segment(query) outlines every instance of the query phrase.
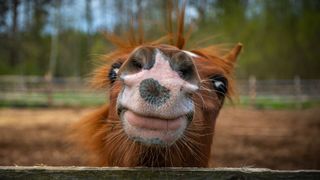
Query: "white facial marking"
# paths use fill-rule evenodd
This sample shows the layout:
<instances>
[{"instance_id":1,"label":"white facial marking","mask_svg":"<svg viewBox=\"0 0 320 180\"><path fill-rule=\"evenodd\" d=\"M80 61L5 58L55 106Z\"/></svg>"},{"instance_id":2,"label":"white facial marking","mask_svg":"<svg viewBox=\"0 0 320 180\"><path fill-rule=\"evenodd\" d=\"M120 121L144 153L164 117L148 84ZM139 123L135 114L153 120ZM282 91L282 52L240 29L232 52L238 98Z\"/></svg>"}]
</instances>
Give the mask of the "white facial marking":
<instances>
[{"instance_id":1,"label":"white facial marking","mask_svg":"<svg viewBox=\"0 0 320 180\"><path fill-rule=\"evenodd\" d=\"M181 93L181 89L187 92L192 92L197 90L198 86L184 80L180 77L178 73L172 70L169 60L160 50L156 49L154 52L155 62L151 69L143 69L137 73L129 74L121 74L120 76L123 81L125 85L123 90L118 98L118 102L124 107L130 109L139 114L142 114L148 116L157 116L161 118L169 119L177 117L193 111L194 106L191 99L187 98ZM139 93L139 88L140 84L143 80L151 78L159 82L163 86L170 90L170 99L164 104L160 106L156 107L145 102L141 97Z\"/></svg>"},{"instance_id":2,"label":"white facial marking","mask_svg":"<svg viewBox=\"0 0 320 180\"><path fill-rule=\"evenodd\" d=\"M160 49L155 49L154 54L154 66L150 69L141 69L139 72L130 74L121 73L120 76L124 83L123 89L118 97L118 104L128 110L123 113L122 119L125 131L129 136L129 137L141 139L146 142L156 140L160 140L166 143L172 143L182 135L187 126L188 122L187 114L193 113L194 109L194 103L186 94L186 92L193 92L199 89L198 85L189 82L181 78L178 73L171 68L170 60ZM147 79L152 79L169 90L169 97L164 104L158 105L154 105L147 102L142 98L139 89L142 81ZM160 121L166 120L171 122L180 118L180 127L174 130L169 130L165 128L154 130L160 127L147 124L153 121L154 123L162 124L162 127L166 127L171 124L164 124ZM190 56L196 57L196 54L189 52L185 52ZM146 127L154 127L150 129ZM138 124L142 127L136 126Z\"/></svg>"}]
</instances>

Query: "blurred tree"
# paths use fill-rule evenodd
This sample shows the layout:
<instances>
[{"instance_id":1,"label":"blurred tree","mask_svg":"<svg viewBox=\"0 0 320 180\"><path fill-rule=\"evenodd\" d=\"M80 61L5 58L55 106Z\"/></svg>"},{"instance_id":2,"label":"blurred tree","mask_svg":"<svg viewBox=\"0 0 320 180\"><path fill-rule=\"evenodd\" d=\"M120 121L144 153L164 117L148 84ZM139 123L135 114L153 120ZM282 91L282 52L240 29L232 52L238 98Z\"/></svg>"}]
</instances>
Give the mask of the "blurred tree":
<instances>
[{"instance_id":1,"label":"blurred tree","mask_svg":"<svg viewBox=\"0 0 320 180\"><path fill-rule=\"evenodd\" d=\"M53 77L55 74L57 61L58 53L59 35L60 25L59 21L61 20L61 14L60 9L61 5L60 1L56 1L56 2L54 5L52 25L51 40L50 54L49 65L48 70L46 74L48 81L51 81Z\"/></svg>"},{"instance_id":2,"label":"blurred tree","mask_svg":"<svg viewBox=\"0 0 320 180\"><path fill-rule=\"evenodd\" d=\"M17 65L18 61L20 48L17 46L19 46L18 37L19 39L18 28L18 9L20 2L19 0L12 0L12 5L11 3L12 9L12 24L10 38L11 42L10 51L10 56L9 63L11 67L15 67Z\"/></svg>"},{"instance_id":3,"label":"blurred tree","mask_svg":"<svg viewBox=\"0 0 320 180\"><path fill-rule=\"evenodd\" d=\"M3 0L1 1L0 10L0 28L2 32L5 31L6 26L7 26L6 16L9 10L10 1L8 0Z\"/></svg>"},{"instance_id":4,"label":"blurred tree","mask_svg":"<svg viewBox=\"0 0 320 180\"><path fill-rule=\"evenodd\" d=\"M92 12L93 14L92 7L92 1L90 0L86 0L85 7L85 16L87 28L86 30L87 36L87 38L83 46L84 53L84 57L88 57L90 52L91 52L92 42L93 41L92 36L93 31L92 29L93 21ZM76 63L77 62L75 67L81 71L84 71L81 69L86 69L84 68L88 67L85 62L84 64L83 61L81 66L77 65L82 61L79 61L79 59L75 59ZM76 72L76 75L80 76L79 72ZM88 58L84 60L88 60L90 58Z\"/></svg>"},{"instance_id":5,"label":"blurred tree","mask_svg":"<svg viewBox=\"0 0 320 180\"><path fill-rule=\"evenodd\" d=\"M45 27L48 22L48 18L50 13L50 8L54 5L52 1L48 0L32 0L31 5L32 11L31 18L32 18L29 29L25 29L24 40L23 44L24 48L23 55L24 56L23 63L23 74L35 74L44 75L48 68L49 61L50 57L50 36L43 33Z\"/></svg>"},{"instance_id":6,"label":"blurred tree","mask_svg":"<svg viewBox=\"0 0 320 180\"><path fill-rule=\"evenodd\" d=\"M90 70L91 60L113 48L101 35L101 28L123 35L128 29L130 21L134 20L134 27L137 27L139 17L144 18L144 32L148 39L155 39L164 35L168 29L164 25L166 19L167 1L159 0L150 1L146 0L93 1L89 0L60 0L56 1L48 0L1 0L0 5L0 74L44 75L56 58L55 76L85 76ZM201 45L225 43L230 46L241 41L244 45L244 51L238 63L237 77L244 78L254 75L258 78L292 78L297 75L303 78L320 78L319 43L317 42L320 36L320 0L285 0L277 1L265 0L189 0L187 6L187 17L186 26L194 22L193 34L190 39L188 48ZM58 3L60 4L59 11L58 25L53 21ZM183 0L177 0L181 6ZM55 27L59 27L59 31L55 32Z\"/></svg>"}]
</instances>

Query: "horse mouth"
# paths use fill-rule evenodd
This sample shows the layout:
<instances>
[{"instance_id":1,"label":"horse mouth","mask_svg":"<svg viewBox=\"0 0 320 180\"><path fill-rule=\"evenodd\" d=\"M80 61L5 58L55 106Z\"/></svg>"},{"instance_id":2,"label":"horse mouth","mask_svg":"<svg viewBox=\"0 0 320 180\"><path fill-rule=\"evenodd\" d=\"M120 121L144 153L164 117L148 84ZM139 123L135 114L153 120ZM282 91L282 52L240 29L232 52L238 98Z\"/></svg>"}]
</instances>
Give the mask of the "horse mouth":
<instances>
[{"instance_id":1,"label":"horse mouth","mask_svg":"<svg viewBox=\"0 0 320 180\"><path fill-rule=\"evenodd\" d=\"M178 139L182 136L188 124L188 115L182 115L167 119L155 116L146 116L137 113L129 109L123 108L120 114L120 118L122 122L125 133L127 134L129 138L137 142L148 145L167 145L165 146L171 145Z\"/></svg>"}]
</instances>

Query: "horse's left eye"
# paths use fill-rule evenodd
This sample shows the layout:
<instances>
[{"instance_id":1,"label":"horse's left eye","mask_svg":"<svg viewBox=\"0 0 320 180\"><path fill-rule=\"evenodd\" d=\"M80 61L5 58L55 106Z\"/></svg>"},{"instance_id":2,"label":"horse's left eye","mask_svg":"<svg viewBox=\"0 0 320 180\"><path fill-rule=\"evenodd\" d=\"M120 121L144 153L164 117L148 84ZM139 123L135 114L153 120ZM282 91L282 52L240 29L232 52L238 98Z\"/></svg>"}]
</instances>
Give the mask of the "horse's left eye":
<instances>
[{"instance_id":1,"label":"horse's left eye","mask_svg":"<svg viewBox=\"0 0 320 180\"><path fill-rule=\"evenodd\" d=\"M118 71L120 68L122 64L123 63L117 62L113 64L112 64L111 68L108 74L108 77L112 85L114 83L117 78L117 75Z\"/></svg>"},{"instance_id":2,"label":"horse's left eye","mask_svg":"<svg viewBox=\"0 0 320 180\"><path fill-rule=\"evenodd\" d=\"M214 89L219 96L220 97L224 97L226 94L228 90L228 82L226 78L224 76L220 75L214 75L209 78L212 83Z\"/></svg>"}]
</instances>

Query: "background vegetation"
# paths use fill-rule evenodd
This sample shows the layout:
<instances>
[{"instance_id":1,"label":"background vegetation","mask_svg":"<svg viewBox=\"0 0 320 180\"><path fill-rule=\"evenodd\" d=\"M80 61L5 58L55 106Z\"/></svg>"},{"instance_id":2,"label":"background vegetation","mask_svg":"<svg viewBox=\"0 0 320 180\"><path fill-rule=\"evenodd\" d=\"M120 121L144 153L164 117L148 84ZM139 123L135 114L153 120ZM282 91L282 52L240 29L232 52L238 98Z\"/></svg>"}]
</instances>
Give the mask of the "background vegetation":
<instances>
[{"instance_id":1,"label":"background vegetation","mask_svg":"<svg viewBox=\"0 0 320 180\"><path fill-rule=\"evenodd\" d=\"M0 74L36 75L42 76L50 72L56 77L73 76L85 76L89 73L93 63L89 60L96 59L100 55L110 51L112 47L104 38L101 32L108 31L120 34L126 31L130 20L142 16L145 22L145 32L151 38L159 38L166 32L165 25L166 1L158 0L149 1L143 0L124 0L120 1L106 0L27 0L0 0ZM275 79L292 78L297 75L304 79L311 79L320 78L319 44L320 20L320 0L283 0L277 1L265 0L189 0L187 6L187 17L186 26L192 24L194 28L189 44L193 45L201 39L215 36L205 43L227 43L231 45L241 41L245 47L238 64L237 72L238 78L246 78L251 75L255 75L258 79Z\"/></svg>"},{"instance_id":2,"label":"background vegetation","mask_svg":"<svg viewBox=\"0 0 320 180\"><path fill-rule=\"evenodd\" d=\"M193 33L189 42L189 47L196 45L202 39L208 39L202 45L226 43L232 47L236 42L244 43L244 49L237 64L237 85L239 92L239 102L236 97L232 103L227 101L218 118L215 133L215 137L211 154L210 167L259 167L275 169L320 169L320 141L318 140L320 133L320 70L319 48L320 30L320 0L188 0L186 12L186 26L193 25ZM127 31L130 21L142 16L145 23L144 28L148 38L155 39L166 34L165 22L166 0L0 0L0 162L0 166L23 165L47 165L60 166L72 165L87 166L82 152L78 150L72 151L68 145L65 132L70 125L92 111L89 107L98 106L108 102L106 92L87 89L85 78L92 69L95 60L101 55L114 49L103 37L102 32L107 31L122 34Z\"/></svg>"}]
</instances>

